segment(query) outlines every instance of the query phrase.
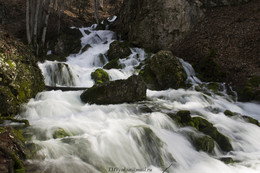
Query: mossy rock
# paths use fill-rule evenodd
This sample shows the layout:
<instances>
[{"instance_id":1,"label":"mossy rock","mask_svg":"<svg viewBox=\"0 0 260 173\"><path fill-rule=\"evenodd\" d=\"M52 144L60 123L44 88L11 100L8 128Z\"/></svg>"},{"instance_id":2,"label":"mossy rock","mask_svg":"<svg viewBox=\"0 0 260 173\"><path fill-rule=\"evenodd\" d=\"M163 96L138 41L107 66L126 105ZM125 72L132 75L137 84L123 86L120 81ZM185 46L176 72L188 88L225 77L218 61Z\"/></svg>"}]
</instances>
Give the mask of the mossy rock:
<instances>
[{"instance_id":1,"label":"mossy rock","mask_svg":"<svg viewBox=\"0 0 260 173\"><path fill-rule=\"evenodd\" d=\"M139 76L134 75L125 80L121 80L111 81L99 84L92 87L86 90L82 93L80 97L83 102L93 104L115 104L128 103L145 100L146 98L146 89L147 89L144 82L143 81Z\"/></svg>"},{"instance_id":2,"label":"mossy rock","mask_svg":"<svg viewBox=\"0 0 260 173\"><path fill-rule=\"evenodd\" d=\"M143 79L147 85L148 88L154 90L163 90L167 89L172 88L176 89L181 87L185 87L185 82L187 77L185 72L182 66L177 57L173 56L173 54L169 51L162 50L157 53L151 58L148 60L143 70L141 70L139 74Z\"/></svg>"},{"instance_id":3,"label":"mossy rock","mask_svg":"<svg viewBox=\"0 0 260 173\"><path fill-rule=\"evenodd\" d=\"M229 157L223 157L219 159L221 161L225 163L226 164L230 164L234 163L234 162L233 158Z\"/></svg>"},{"instance_id":4,"label":"mossy rock","mask_svg":"<svg viewBox=\"0 0 260 173\"><path fill-rule=\"evenodd\" d=\"M214 141L211 137L207 136L204 136L200 137L193 137L192 139L192 143L193 143L195 148L199 151L201 150L208 153L212 153L214 149L215 143L214 145Z\"/></svg>"},{"instance_id":5,"label":"mossy rock","mask_svg":"<svg viewBox=\"0 0 260 173\"><path fill-rule=\"evenodd\" d=\"M233 112L229 110L225 110L224 113L225 115L229 117L233 117L236 116L241 118L245 121L249 123L254 124L260 127L260 125L259 121L249 116L243 115L236 113Z\"/></svg>"},{"instance_id":6,"label":"mossy rock","mask_svg":"<svg viewBox=\"0 0 260 173\"><path fill-rule=\"evenodd\" d=\"M127 57L132 53L129 47L130 47L130 44L126 42L115 41L110 44L109 49L107 53L107 57L109 61L113 60L114 59L122 59Z\"/></svg>"},{"instance_id":7,"label":"mossy rock","mask_svg":"<svg viewBox=\"0 0 260 173\"><path fill-rule=\"evenodd\" d=\"M82 49L82 53L86 51L90 48L93 47L89 44L85 45Z\"/></svg>"},{"instance_id":8,"label":"mossy rock","mask_svg":"<svg viewBox=\"0 0 260 173\"><path fill-rule=\"evenodd\" d=\"M250 78L247 82L242 90L238 92L239 96L238 94L238 100L241 101L250 101L254 100L256 101L260 101L260 76L254 76Z\"/></svg>"},{"instance_id":9,"label":"mossy rock","mask_svg":"<svg viewBox=\"0 0 260 173\"><path fill-rule=\"evenodd\" d=\"M208 55L203 58L197 63L194 66L194 67L199 75L198 77L204 81L212 81L221 82L225 80L226 76L226 74L220 67L217 63L216 60L217 55L217 51L215 48L211 48L208 53Z\"/></svg>"},{"instance_id":10,"label":"mossy rock","mask_svg":"<svg viewBox=\"0 0 260 173\"><path fill-rule=\"evenodd\" d=\"M59 129L55 130L54 134L53 132L53 137L54 139L68 137L66 136L71 136L62 128L57 128Z\"/></svg>"},{"instance_id":11,"label":"mossy rock","mask_svg":"<svg viewBox=\"0 0 260 173\"><path fill-rule=\"evenodd\" d=\"M171 118L181 126L191 126L198 130L199 131L209 136L215 140L223 151L228 152L232 150L233 149L231 144L230 143L228 138L222 134L209 122L205 119L200 117L191 117L189 111L179 111L176 115L172 114L169 115Z\"/></svg>"},{"instance_id":12,"label":"mossy rock","mask_svg":"<svg viewBox=\"0 0 260 173\"><path fill-rule=\"evenodd\" d=\"M41 91L45 88L44 81L42 74L37 64L37 59L33 55L31 49L21 43L16 41L11 37L6 38L0 31L0 44L2 48L2 53L0 53L0 98L1 96L0 103L0 116L8 116L17 114L19 110L21 104L27 102L30 98L35 97L37 93Z\"/></svg>"},{"instance_id":13,"label":"mossy rock","mask_svg":"<svg viewBox=\"0 0 260 173\"><path fill-rule=\"evenodd\" d=\"M124 68L124 65L119 62L119 58L115 58L117 59L114 59L108 62L103 68L108 70L111 69L120 69Z\"/></svg>"},{"instance_id":14,"label":"mossy rock","mask_svg":"<svg viewBox=\"0 0 260 173\"><path fill-rule=\"evenodd\" d=\"M229 110L225 110L224 113L225 115L230 117L235 116L235 112L234 114L233 112Z\"/></svg>"},{"instance_id":15,"label":"mossy rock","mask_svg":"<svg viewBox=\"0 0 260 173\"><path fill-rule=\"evenodd\" d=\"M107 72L102 69L99 69L95 70L95 71L91 73L91 77L95 82L95 84L99 84L101 83L108 82L109 80L109 76Z\"/></svg>"}]
</instances>

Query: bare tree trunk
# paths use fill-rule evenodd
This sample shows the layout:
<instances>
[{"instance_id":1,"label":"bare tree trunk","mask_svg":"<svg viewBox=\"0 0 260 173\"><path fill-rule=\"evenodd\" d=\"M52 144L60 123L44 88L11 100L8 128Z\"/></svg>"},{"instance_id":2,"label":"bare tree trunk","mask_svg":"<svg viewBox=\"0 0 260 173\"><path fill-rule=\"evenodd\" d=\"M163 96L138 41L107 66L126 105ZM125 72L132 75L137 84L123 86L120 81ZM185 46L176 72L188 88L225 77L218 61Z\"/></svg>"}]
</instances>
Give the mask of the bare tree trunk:
<instances>
[{"instance_id":1,"label":"bare tree trunk","mask_svg":"<svg viewBox=\"0 0 260 173\"><path fill-rule=\"evenodd\" d=\"M103 0L99 0L99 5L102 10L103 10Z\"/></svg>"},{"instance_id":2,"label":"bare tree trunk","mask_svg":"<svg viewBox=\"0 0 260 173\"><path fill-rule=\"evenodd\" d=\"M49 0L49 5L47 13L45 19L43 31L42 36L42 44L44 47L45 43L46 35L48 25L48 21L50 13L51 8L52 0Z\"/></svg>"},{"instance_id":3,"label":"bare tree trunk","mask_svg":"<svg viewBox=\"0 0 260 173\"><path fill-rule=\"evenodd\" d=\"M30 25L30 4L29 0L26 0L26 28L27 38L28 44L31 44L31 40Z\"/></svg>"},{"instance_id":4,"label":"bare tree trunk","mask_svg":"<svg viewBox=\"0 0 260 173\"><path fill-rule=\"evenodd\" d=\"M99 20L98 9L98 1L96 0L94 0L94 7L95 17L97 24L99 24Z\"/></svg>"}]
</instances>

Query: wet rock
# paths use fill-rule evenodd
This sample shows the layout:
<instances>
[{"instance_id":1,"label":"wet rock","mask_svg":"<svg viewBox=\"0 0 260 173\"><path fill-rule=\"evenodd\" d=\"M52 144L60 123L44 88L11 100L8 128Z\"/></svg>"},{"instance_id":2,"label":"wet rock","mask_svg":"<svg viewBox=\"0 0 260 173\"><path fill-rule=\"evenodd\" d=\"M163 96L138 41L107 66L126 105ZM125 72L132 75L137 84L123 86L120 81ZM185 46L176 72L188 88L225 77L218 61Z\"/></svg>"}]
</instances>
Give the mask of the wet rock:
<instances>
[{"instance_id":1,"label":"wet rock","mask_svg":"<svg viewBox=\"0 0 260 173\"><path fill-rule=\"evenodd\" d=\"M177 58L169 51L163 51L160 51L154 55L151 59L149 59L143 70L140 71L140 75L143 79L147 85L148 88L154 90L162 90L172 88L176 89L177 88L184 87L185 85L186 78L186 74L181 64Z\"/></svg>"},{"instance_id":2,"label":"wet rock","mask_svg":"<svg viewBox=\"0 0 260 173\"><path fill-rule=\"evenodd\" d=\"M201 137L192 137L192 141L193 143L195 148L199 151L201 150L208 153L212 153L214 149L215 143L214 145L214 141L211 137L207 136L203 136Z\"/></svg>"},{"instance_id":3,"label":"wet rock","mask_svg":"<svg viewBox=\"0 0 260 173\"><path fill-rule=\"evenodd\" d=\"M146 99L146 88L145 84L142 79L138 76L134 75L125 80L120 80L108 82L96 85L84 91L80 97L83 102L93 104L118 104L126 102L128 103L131 102L141 101Z\"/></svg>"},{"instance_id":4,"label":"wet rock","mask_svg":"<svg viewBox=\"0 0 260 173\"><path fill-rule=\"evenodd\" d=\"M260 125L259 121L249 116L238 114L240 113L236 113L229 110L225 110L224 113L226 116L231 117L236 117L240 118L249 123L254 124L260 127Z\"/></svg>"},{"instance_id":5,"label":"wet rock","mask_svg":"<svg viewBox=\"0 0 260 173\"><path fill-rule=\"evenodd\" d=\"M127 43L125 42L115 41L110 44L109 49L107 53L107 57L109 61L116 59L122 59L127 57L131 54L130 45Z\"/></svg>"},{"instance_id":6,"label":"wet rock","mask_svg":"<svg viewBox=\"0 0 260 173\"><path fill-rule=\"evenodd\" d=\"M178 111L176 115L172 114L169 114L170 117L181 126L191 126L198 130L199 131L209 136L217 142L219 146L223 151L228 152L232 150L233 149L228 138L222 134L209 122L205 119L200 117L191 117L189 111ZM207 143L210 140L206 140Z\"/></svg>"},{"instance_id":7,"label":"wet rock","mask_svg":"<svg viewBox=\"0 0 260 173\"><path fill-rule=\"evenodd\" d=\"M53 135L53 137L54 139L68 137L66 136L70 136L63 128L59 128L56 130L55 131Z\"/></svg>"},{"instance_id":8,"label":"wet rock","mask_svg":"<svg viewBox=\"0 0 260 173\"><path fill-rule=\"evenodd\" d=\"M102 69L99 69L95 70L95 71L91 73L91 77L95 82L95 84L100 84L106 82L110 81L109 80L109 76L107 72Z\"/></svg>"},{"instance_id":9,"label":"wet rock","mask_svg":"<svg viewBox=\"0 0 260 173\"><path fill-rule=\"evenodd\" d=\"M120 69L124 68L124 65L119 62L119 58L115 58L117 59L114 59L108 62L103 68L108 70L111 69Z\"/></svg>"},{"instance_id":10,"label":"wet rock","mask_svg":"<svg viewBox=\"0 0 260 173\"><path fill-rule=\"evenodd\" d=\"M230 164L235 162L234 161L233 158L229 157L223 157L218 160L220 160L226 164Z\"/></svg>"}]
</instances>

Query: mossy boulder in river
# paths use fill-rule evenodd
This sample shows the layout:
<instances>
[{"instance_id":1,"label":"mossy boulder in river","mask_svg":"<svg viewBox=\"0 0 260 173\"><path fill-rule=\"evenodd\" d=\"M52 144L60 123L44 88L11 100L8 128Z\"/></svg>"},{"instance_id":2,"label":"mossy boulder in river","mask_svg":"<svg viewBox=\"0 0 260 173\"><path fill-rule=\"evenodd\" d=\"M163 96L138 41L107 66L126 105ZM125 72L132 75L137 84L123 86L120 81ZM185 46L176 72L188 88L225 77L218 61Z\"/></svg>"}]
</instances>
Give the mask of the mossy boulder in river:
<instances>
[{"instance_id":1,"label":"mossy boulder in river","mask_svg":"<svg viewBox=\"0 0 260 173\"><path fill-rule=\"evenodd\" d=\"M200 117L191 117L189 111L178 111L176 115L174 114L169 114L170 117L181 126L191 126L198 130L199 131L209 136L215 140L223 151L228 152L232 150L233 149L228 138L219 132L216 127L205 119Z\"/></svg>"},{"instance_id":2,"label":"mossy boulder in river","mask_svg":"<svg viewBox=\"0 0 260 173\"><path fill-rule=\"evenodd\" d=\"M118 104L126 102L128 103L130 102L134 102L144 100L146 99L146 89L147 89L141 77L134 75L125 80L122 80L112 81L96 85L88 89L82 93L80 97L83 102L93 104Z\"/></svg>"},{"instance_id":3,"label":"mossy boulder in river","mask_svg":"<svg viewBox=\"0 0 260 173\"><path fill-rule=\"evenodd\" d=\"M44 82L42 74L39 68L38 68L36 59L31 53L29 48L25 46L21 43L16 41L9 36L0 32L0 116L5 116L12 115L17 113L21 104L25 103L29 99L35 96L40 91L44 90Z\"/></svg>"},{"instance_id":4,"label":"mossy boulder in river","mask_svg":"<svg viewBox=\"0 0 260 173\"><path fill-rule=\"evenodd\" d=\"M110 44L109 49L107 53L107 57L109 61L113 60L114 59L118 59L116 58L122 59L128 57L131 53L131 51L129 47L130 47L128 43L125 42L115 41Z\"/></svg>"},{"instance_id":5,"label":"mossy boulder in river","mask_svg":"<svg viewBox=\"0 0 260 173\"><path fill-rule=\"evenodd\" d=\"M157 53L150 59L148 61L143 70L140 71L140 75L143 79L147 85L148 89L158 90L162 90L172 88L176 89L185 86L186 77L187 77L185 72L182 66L177 57L173 56L173 54L169 51L162 50Z\"/></svg>"},{"instance_id":6,"label":"mossy boulder in river","mask_svg":"<svg viewBox=\"0 0 260 173\"><path fill-rule=\"evenodd\" d=\"M109 76L107 72L102 69L99 69L95 70L95 71L91 73L91 77L95 82L95 84L99 84L101 83L108 82L109 80Z\"/></svg>"}]
</instances>

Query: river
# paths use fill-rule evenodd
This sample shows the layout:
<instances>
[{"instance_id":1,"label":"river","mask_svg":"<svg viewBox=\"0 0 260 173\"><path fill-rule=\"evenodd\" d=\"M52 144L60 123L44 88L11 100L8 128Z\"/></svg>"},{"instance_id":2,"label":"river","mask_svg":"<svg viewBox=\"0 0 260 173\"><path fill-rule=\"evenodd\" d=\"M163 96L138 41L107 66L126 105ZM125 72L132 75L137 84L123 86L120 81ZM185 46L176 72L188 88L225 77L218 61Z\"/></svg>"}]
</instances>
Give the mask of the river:
<instances>
[{"instance_id":1,"label":"river","mask_svg":"<svg viewBox=\"0 0 260 173\"><path fill-rule=\"evenodd\" d=\"M239 116L231 117L224 115L224 111L228 110L260 120L260 105L256 103L243 103L235 101L228 95L224 86L219 96L208 89L209 94L196 90L195 87L204 83L195 77L195 72L189 64L180 59L188 75L187 82L194 86L187 89L171 89L160 91L147 90L147 100L130 104L106 105L85 104L80 100L80 96L83 91L45 91L40 93L23 106L23 112L18 116L28 119L31 125L24 131L30 138L27 142L27 146L32 146L33 156L27 160L27 172L46 173L80 173L147 172L160 173L164 171L170 173L260 173L260 127L247 122ZM90 87L94 84L90 74L98 68L102 68L104 64L108 62L105 55L109 48L109 44L117 38L114 32L107 30L96 31L93 26L79 29L82 33L82 47L90 45L86 51L67 57L66 65L61 65L56 61L47 61L39 64L45 78L46 85L85 87ZM180 110L189 110L192 117L200 116L206 119L216 127L219 131L230 139L233 150L229 152L223 152L216 144L212 153L197 151L187 136L188 132L199 136L203 134L192 127L180 127L166 114L178 112ZM142 48L131 48L132 54L127 58L119 61L125 68L107 70L111 80L126 79L133 74L138 74L137 68L148 56ZM234 163L226 164L218 159L223 158L233 158ZM55 136L58 132L63 133L62 137Z\"/></svg>"}]
</instances>

